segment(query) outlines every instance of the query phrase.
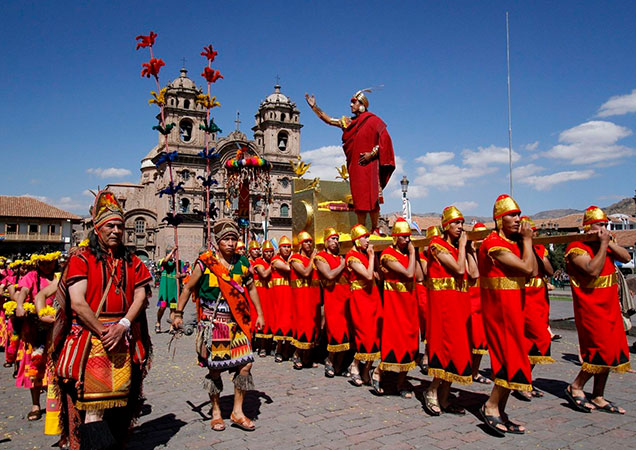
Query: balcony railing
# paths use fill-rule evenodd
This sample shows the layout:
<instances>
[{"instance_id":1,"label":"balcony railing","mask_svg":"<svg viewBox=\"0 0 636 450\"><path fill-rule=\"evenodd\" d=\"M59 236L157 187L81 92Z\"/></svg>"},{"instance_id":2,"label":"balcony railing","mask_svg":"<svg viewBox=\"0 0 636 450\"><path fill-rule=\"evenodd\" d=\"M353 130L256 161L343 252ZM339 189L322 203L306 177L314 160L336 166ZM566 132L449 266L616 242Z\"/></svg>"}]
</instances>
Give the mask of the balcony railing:
<instances>
[{"instance_id":1,"label":"balcony railing","mask_svg":"<svg viewBox=\"0 0 636 450\"><path fill-rule=\"evenodd\" d=\"M54 242L62 242L63 238L62 234L51 234L29 233L5 233L4 235L0 234L0 240L4 239L6 241L31 241Z\"/></svg>"}]
</instances>

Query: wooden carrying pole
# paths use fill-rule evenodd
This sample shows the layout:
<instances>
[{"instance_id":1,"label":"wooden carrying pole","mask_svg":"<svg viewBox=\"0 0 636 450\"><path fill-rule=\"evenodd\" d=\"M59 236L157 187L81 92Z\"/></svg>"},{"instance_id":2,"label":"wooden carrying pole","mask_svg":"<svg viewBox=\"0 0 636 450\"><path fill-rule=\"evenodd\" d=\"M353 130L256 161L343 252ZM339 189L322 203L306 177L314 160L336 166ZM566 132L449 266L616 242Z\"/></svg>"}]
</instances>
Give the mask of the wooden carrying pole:
<instances>
[{"instance_id":1,"label":"wooden carrying pole","mask_svg":"<svg viewBox=\"0 0 636 450\"><path fill-rule=\"evenodd\" d=\"M540 244L544 245L551 244L566 244L575 241L586 242L599 240L597 234L583 234L575 233L573 234L542 236L533 238L533 245ZM393 239L390 237L379 239L371 239L369 244L372 244L375 252L380 252L393 244ZM478 241L483 239L490 234L493 230L486 230L482 231L468 231L468 240L473 241ZM420 248L426 247L431 239L421 236L411 236L411 241L415 247ZM340 240L340 254L346 254L353 246L351 240ZM324 248L324 244L318 244L317 247L320 250Z\"/></svg>"}]
</instances>

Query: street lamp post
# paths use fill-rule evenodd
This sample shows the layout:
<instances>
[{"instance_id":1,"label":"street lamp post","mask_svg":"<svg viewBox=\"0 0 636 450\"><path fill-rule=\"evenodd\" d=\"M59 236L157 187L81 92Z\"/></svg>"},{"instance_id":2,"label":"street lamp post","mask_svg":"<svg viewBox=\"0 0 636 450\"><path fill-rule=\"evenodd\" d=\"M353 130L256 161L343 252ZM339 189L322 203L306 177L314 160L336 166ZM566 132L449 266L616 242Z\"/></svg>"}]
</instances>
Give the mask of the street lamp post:
<instances>
[{"instance_id":1,"label":"street lamp post","mask_svg":"<svg viewBox=\"0 0 636 450\"><path fill-rule=\"evenodd\" d=\"M411 222L411 212L410 203L407 197L408 186L409 182L406 176L403 176L402 180L400 181L402 193L402 206L403 210L402 213L404 219L408 221L409 225Z\"/></svg>"}]
</instances>

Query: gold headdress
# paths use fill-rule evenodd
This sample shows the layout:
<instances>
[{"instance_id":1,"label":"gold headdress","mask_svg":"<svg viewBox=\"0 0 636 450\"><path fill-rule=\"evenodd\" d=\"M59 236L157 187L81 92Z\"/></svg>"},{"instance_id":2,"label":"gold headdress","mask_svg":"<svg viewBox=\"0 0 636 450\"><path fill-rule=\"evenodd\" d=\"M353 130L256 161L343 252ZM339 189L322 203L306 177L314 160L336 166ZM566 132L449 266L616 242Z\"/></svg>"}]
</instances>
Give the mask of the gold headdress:
<instances>
[{"instance_id":1,"label":"gold headdress","mask_svg":"<svg viewBox=\"0 0 636 450\"><path fill-rule=\"evenodd\" d=\"M292 244L291 240L286 236L282 236L280 239L279 244L279 248L283 246L291 246Z\"/></svg>"},{"instance_id":2,"label":"gold headdress","mask_svg":"<svg viewBox=\"0 0 636 450\"><path fill-rule=\"evenodd\" d=\"M599 206L592 206L588 207L585 211L583 219L583 224L585 231L589 231L591 224L601 222L607 222L609 221L606 215L603 210L598 207Z\"/></svg>"},{"instance_id":3,"label":"gold headdress","mask_svg":"<svg viewBox=\"0 0 636 450\"><path fill-rule=\"evenodd\" d=\"M256 249L260 249L260 244L255 240L251 240L248 245L248 250Z\"/></svg>"},{"instance_id":4,"label":"gold headdress","mask_svg":"<svg viewBox=\"0 0 636 450\"><path fill-rule=\"evenodd\" d=\"M501 194L497 199L494 205L493 210L493 219L494 219L498 229L501 229L502 225L501 218L506 215L514 213L520 213L521 211L519 206L513 198L506 194Z\"/></svg>"},{"instance_id":5,"label":"gold headdress","mask_svg":"<svg viewBox=\"0 0 636 450\"><path fill-rule=\"evenodd\" d=\"M299 245L306 241L313 241L313 239L312 237L307 231L303 230L298 235L297 240L298 238L298 243Z\"/></svg>"},{"instance_id":6,"label":"gold headdress","mask_svg":"<svg viewBox=\"0 0 636 450\"><path fill-rule=\"evenodd\" d=\"M333 236L339 236L339 234L336 230L336 229L332 227L329 227L325 229L323 233L324 242L326 243L329 238Z\"/></svg>"},{"instance_id":7,"label":"gold headdress","mask_svg":"<svg viewBox=\"0 0 636 450\"><path fill-rule=\"evenodd\" d=\"M267 250L274 250L274 246L273 245L269 240L266 240L263 242L262 249L263 252Z\"/></svg>"},{"instance_id":8,"label":"gold headdress","mask_svg":"<svg viewBox=\"0 0 636 450\"><path fill-rule=\"evenodd\" d=\"M432 225L434 226L429 226L426 230L426 238L429 239L430 239L436 236L441 236L441 233L439 228L440 227Z\"/></svg>"},{"instance_id":9,"label":"gold headdress","mask_svg":"<svg viewBox=\"0 0 636 450\"><path fill-rule=\"evenodd\" d=\"M360 224L356 224L351 230L351 238L354 243L357 240L362 237L367 236L370 234L369 232L364 225Z\"/></svg>"},{"instance_id":10,"label":"gold headdress","mask_svg":"<svg viewBox=\"0 0 636 450\"><path fill-rule=\"evenodd\" d=\"M403 236L411 236L411 229L407 221L403 217L398 217L395 222L392 229L392 237Z\"/></svg>"},{"instance_id":11,"label":"gold headdress","mask_svg":"<svg viewBox=\"0 0 636 450\"><path fill-rule=\"evenodd\" d=\"M476 222L473 226L472 231L486 231L488 230L486 226L482 223L480 222Z\"/></svg>"},{"instance_id":12,"label":"gold headdress","mask_svg":"<svg viewBox=\"0 0 636 450\"><path fill-rule=\"evenodd\" d=\"M524 216L520 217L520 222L522 223L526 222L529 223L532 230L535 231L537 230L536 224L534 222L529 216Z\"/></svg>"},{"instance_id":13,"label":"gold headdress","mask_svg":"<svg viewBox=\"0 0 636 450\"><path fill-rule=\"evenodd\" d=\"M240 240L238 240L236 245L235 249L245 248L246 246L244 242Z\"/></svg>"},{"instance_id":14,"label":"gold headdress","mask_svg":"<svg viewBox=\"0 0 636 450\"><path fill-rule=\"evenodd\" d=\"M103 190L98 192L93 206L92 213L93 224L95 229L98 229L106 223L112 220L118 219L124 222L124 211L112 192L105 190Z\"/></svg>"},{"instance_id":15,"label":"gold headdress","mask_svg":"<svg viewBox=\"0 0 636 450\"><path fill-rule=\"evenodd\" d=\"M464 221L464 217L457 207L453 206L447 206L443 211L441 220L442 222L442 228L445 232L448 230L450 223L458 221Z\"/></svg>"}]
</instances>

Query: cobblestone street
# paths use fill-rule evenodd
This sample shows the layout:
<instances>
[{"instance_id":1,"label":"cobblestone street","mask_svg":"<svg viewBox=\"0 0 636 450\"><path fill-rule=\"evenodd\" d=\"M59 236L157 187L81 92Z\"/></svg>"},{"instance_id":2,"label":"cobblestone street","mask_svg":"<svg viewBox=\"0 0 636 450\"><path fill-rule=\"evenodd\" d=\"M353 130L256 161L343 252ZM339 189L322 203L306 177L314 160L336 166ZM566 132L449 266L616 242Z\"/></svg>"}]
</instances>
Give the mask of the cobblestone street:
<instances>
[{"instance_id":1,"label":"cobblestone street","mask_svg":"<svg viewBox=\"0 0 636 450\"><path fill-rule=\"evenodd\" d=\"M469 410L467 416L444 415L430 418L422 409L423 391L431 379L415 370L410 372L417 398L403 399L398 396L374 397L369 387L354 388L343 377L324 378L323 367L295 371L290 363L275 364L272 357L256 359L253 371L256 390L248 393L245 404L246 415L256 419L257 431L248 433L229 426L233 386L228 376L224 375L225 390L222 396L222 408L227 427L223 433L210 430L210 415L208 398L202 386L204 373L195 363L194 336L183 336L168 351L169 333L153 334L154 352L153 366L145 384L147 403L129 444L130 449L168 448L173 449L222 448L343 448L361 445L365 448L463 448L521 447L546 448L633 448L636 443L636 374L610 375L606 397L629 410L624 416L600 413L582 414L568 407L562 392L578 371L576 332L568 329L554 329L564 337L553 344L552 353L557 362L548 366L537 366L534 372L535 386L545 392L545 397L528 403L511 398L507 409L511 417L523 423L529 429L525 435L496 438L486 433L477 415L478 408L486 399L491 387L476 384L452 390ZM0 448L23 449L49 448L57 441L56 437L43 435L44 420L28 423L29 391L15 389L10 368L0 371ZM553 317L566 317L570 301L553 301ZM489 360L485 356L481 367L489 368ZM154 317L154 305L148 312L149 318Z\"/></svg>"}]
</instances>

